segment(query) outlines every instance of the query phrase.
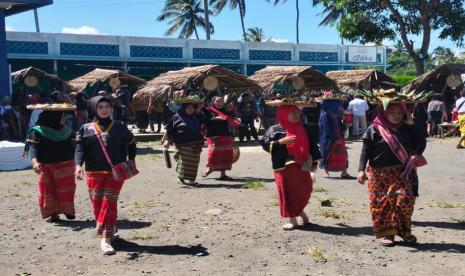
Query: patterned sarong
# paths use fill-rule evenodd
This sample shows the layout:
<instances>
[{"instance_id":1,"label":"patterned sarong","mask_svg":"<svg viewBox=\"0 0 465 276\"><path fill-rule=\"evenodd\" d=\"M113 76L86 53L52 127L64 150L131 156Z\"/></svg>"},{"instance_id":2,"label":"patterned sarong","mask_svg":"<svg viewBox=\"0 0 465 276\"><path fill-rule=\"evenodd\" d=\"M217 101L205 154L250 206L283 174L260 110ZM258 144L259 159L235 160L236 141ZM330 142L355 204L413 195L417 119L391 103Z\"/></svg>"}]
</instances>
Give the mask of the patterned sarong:
<instances>
[{"instance_id":1,"label":"patterned sarong","mask_svg":"<svg viewBox=\"0 0 465 276\"><path fill-rule=\"evenodd\" d=\"M41 173L38 178L39 198L39 205L42 217L44 219L54 215L64 214L67 215L75 215L74 198L76 187L74 172L75 170L75 165L74 161L66 161L62 162L49 164L41 164Z\"/></svg>"},{"instance_id":2,"label":"patterned sarong","mask_svg":"<svg viewBox=\"0 0 465 276\"><path fill-rule=\"evenodd\" d=\"M310 199L312 191L312 186L313 186L310 173L301 170L301 166L296 163L287 166L284 170L274 171L276 186L279 198L280 212L281 216L285 218L293 218L299 216L307 205Z\"/></svg>"},{"instance_id":3,"label":"patterned sarong","mask_svg":"<svg viewBox=\"0 0 465 276\"><path fill-rule=\"evenodd\" d=\"M93 210L96 221L97 234L103 238L111 238L115 232L116 228L117 214L117 207L118 197L124 181L116 181L110 172L87 172L87 183L89 191L89 195L93 206Z\"/></svg>"},{"instance_id":4,"label":"patterned sarong","mask_svg":"<svg viewBox=\"0 0 465 276\"><path fill-rule=\"evenodd\" d=\"M331 145L331 151L330 151L326 167L325 168L326 171L334 172L345 171L348 167L348 155L346 145L343 137L341 136L340 138Z\"/></svg>"},{"instance_id":5,"label":"patterned sarong","mask_svg":"<svg viewBox=\"0 0 465 276\"><path fill-rule=\"evenodd\" d=\"M367 166L368 180L368 186L370 198L370 210L372 215L374 232L377 238L382 238L393 235L408 236L411 234L411 218L414 210L415 198L413 191L413 184L411 179L406 180L402 180L400 176L403 170L403 166L395 166L378 169Z\"/></svg>"},{"instance_id":6,"label":"patterned sarong","mask_svg":"<svg viewBox=\"0 0 465 276\"><path fill-rule=\"evenodd\" d=\"M465 135L465 114L459 114L458 116L460 129L461 137L464 137ZM463 141L461 145L464 147L465 147L465 141Z\"/></svg>"},{"instance_id":7,"label":"patterned sarong","mask_svg":"<svg viewBox=\"0 0 465 276\"><path fill-rule=\"evenodd\" d=\"M176 145L177 150L174 157L177 163L176 171L178 178L185 180L195 181L197 174L200 160L200 156L202 149L202 144L198 143L194 144Z\"/></svg>"},{"instance_id":8,"label":"patterned sarong","mask_svg":"<svg viewBox=\"0 0 465 276\"><path fill-rule=\"evenodd\" d=\"M214 171L220 171L231 170L232 166L234 162L234 149L233 151L234 143L234 138L229 136L218 136L220 137L207 138L208 150L208 156L207 167L211 168L213 172Z\"/></svg>"}]
</instances>

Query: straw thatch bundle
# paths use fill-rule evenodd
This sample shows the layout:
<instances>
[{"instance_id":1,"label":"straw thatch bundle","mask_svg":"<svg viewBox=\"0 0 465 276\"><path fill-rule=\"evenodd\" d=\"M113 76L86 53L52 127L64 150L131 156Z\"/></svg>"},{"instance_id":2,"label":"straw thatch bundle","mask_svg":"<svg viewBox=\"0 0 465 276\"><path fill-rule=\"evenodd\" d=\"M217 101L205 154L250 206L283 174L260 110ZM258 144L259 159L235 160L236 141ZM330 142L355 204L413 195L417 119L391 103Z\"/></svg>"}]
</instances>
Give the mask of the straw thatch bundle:
<instances>
[{"instance_id":1,"label":"straw thatch bundle","mask_svg":"<svg viewBox=\"0 0 465 276\"><path fill-rule=\"evenodd\" d=\"M16 71L11 74L12 78L12 82L15 87L17 85L22 86L26 86L25 81L28 77L35 77L39 83L39 84L41 80L47 80L51 85L50 89L56 89L68 92L72 90L72 88L70 84L54 75L45 72L41 70L34 67L29 67L24 69ZM47 91L50 92L52 91Z\"/></svg>"},{"instance_id":2,"label":"straw thatch bundle","mask_svg":"<svg viewBox=\"0 0 465 276\"><path fill-rule=\"evenodd\" d=\"M74 91L84 91L88 85L92 86L100 82L107 82L113 79L118 79L121 84L133 84L137 86L143 85L147 82L142 79L127 73L119 70L115 70L103 69L98 68L82 76L72 80L68 83L73 87Z\"/></svg>"},{"instance_id":3,"label":"straw thatch bundle","mask_svg":"<svg viewBox=\"0 0 465 276\"><path fill-rule=\"evenodd\" d=\"M436 68L432 71L424 74L420 76L408 83L406 85L402 90L407 92L416 91L419 93L423 91L433 91L437 93L443 93L447 88L458 89L463 88L462 74L465 74L465 64L445 64Z\"/></svg>"},{"instance_id":4,"label":"straw thatch bundle","mask_svg":"<svg viewBox=\"0 0 465 276\"><path fill-rule=\"evenodd\" d=\"M332 90L339 91L334 81L328 78L322 73L307 66L268 66L265 68L258 71L253 75L249 79L258 83L266 96L270 96L274 94L277 86L287 85L289 87L295 90L309 92L315 97L321 96L324 90ZM294 80L303 79L303 82L298 86L302 86L299 89L295 88Z\"/></svg>"},{"instance_id":5,"label":"straw thatch bundle","mask_svg":"<svg viewBox=\"0 0 465 276\"><path fill-rule=\"evenodd\" d=\"M345 94L354 95L357 90L360 89L370 90L382 88L383 89L396 88L398 86L392 78L384 73L375 69L369 69L367 70L349 70L331 71L326 73L326 76L336 82L339 88Z\"/></svg>"},{"instance_id":6,"label":"straw thatch bundle","mask_svg":"<svg viewBox=\"0 0 465 276\"><path fill-rule=\"evenodd\" d=\"M148 82L144 87L137 91L137 97L148 99L150 96L159 99L175 98L175 93L177 92L185 96L192 92L196 93L205 92L204 81L207 77L215 77L218 83L217 84L218 88L224 93L241 92L251 90L260 90L259 86L254 82L242 75L217 65L203 65L205 66L192 67L188 67L181 70L171 71L164 73Z\"/></svg>"}]
</instances>

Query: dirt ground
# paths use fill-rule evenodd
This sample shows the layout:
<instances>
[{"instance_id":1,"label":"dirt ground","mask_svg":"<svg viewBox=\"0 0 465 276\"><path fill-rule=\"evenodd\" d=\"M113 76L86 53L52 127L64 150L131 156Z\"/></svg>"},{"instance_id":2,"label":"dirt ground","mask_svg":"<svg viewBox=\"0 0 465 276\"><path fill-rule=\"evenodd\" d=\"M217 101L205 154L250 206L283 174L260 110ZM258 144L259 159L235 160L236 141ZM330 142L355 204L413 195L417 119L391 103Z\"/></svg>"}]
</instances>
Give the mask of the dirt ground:
<instances>
[{"instance_id":1,"label":"dirt ground","mask_svg":"<svg viewBox=\"0 0 465 276\"><path fill-rule=\"evenodd\" d=\"M114 244L118 254L111 256L101 256L99 248L99 241L95 236L91 207L84 182L79 182L76 197L77 219L49 225L41 220L37 204L36 178L32 171L0 172L0 209L2 214L0 222L0 275L280 275L465 275L465 151L455 150L453 141L431 141L425 154L430 164L419 172L421 184L414 217L414 231L420 242L417 246L407 246L400 243L395 248L382 248L372 235L367 188L354 181L326 177L319 171L312 199L306 210L311 217L313 225L290 232L281 231L282 221L279 216L269 155L256 146L243 147L241 157L230 174L236 179L231 182L222 182L213 178L200 179L201 188L185 188L175 184L174 169L166 169L157 144L139 144L141 154L137 159L141 174L125 184L119 200L119 230L124 239ZM350 172L355 175L361 143L348 143L351 163ZM202 170L206 152L202 154Z\"/></svg>"}]
</instances>

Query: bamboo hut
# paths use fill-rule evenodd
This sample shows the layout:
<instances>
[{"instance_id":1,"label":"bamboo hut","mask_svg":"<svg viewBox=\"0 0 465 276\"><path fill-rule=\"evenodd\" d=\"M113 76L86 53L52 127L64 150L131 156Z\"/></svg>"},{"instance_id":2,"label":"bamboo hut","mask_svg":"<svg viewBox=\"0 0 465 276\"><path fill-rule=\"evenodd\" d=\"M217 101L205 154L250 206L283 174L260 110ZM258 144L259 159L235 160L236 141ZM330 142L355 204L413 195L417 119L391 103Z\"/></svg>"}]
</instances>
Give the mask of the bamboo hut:
<instances>
[{"instance_id":1,"label":"bamboo hut","mask_svg":"<svg viewBox=\"0 0 465 276\"><path fill-rule=\"evenodd\" d=\"M285 95L295 94L304 95L314 98L321 96L325 90L339 91L334 81L328 78L322 73L307 66L268 66L265 68L258 71L248 79L255 81L262 89L266 97L269 98L279 93Z\"/></svg>"},{"instance_id":2,"label":"bamboo hut","mask_svg":"<svg viewBox=\"0 0 465 276\"><path fill-rule=\"evenodd\" d=\"M327 77L335 81L341 91L345 94L352 95L356 94L357 90L362 89L366 90L381 89L389 89L394 88L399 89L400 87L396 84L394 79L382 72L375 69L370 69L366 70L349 70L331 71L326 73Z\"/></svg>"},{"instance_id":3,"label":"bamboo hut","mask_svg":"<svg viewBox=\"0 0 465 276\"><path fill-rule=\"evenodd\" d=\"M72 88L67 82L61 79L54 75L49 74L39 69L33 67L29 67L12 73L12 85L14 93L19 92L26 94L39 92L49 94L55 90L70 92Z\"/></svg>"},{"instance_id":4,"label":"bamboo hut","mask_svg":"<svg viewBox=\"0 0 465 276\"><path fill-rule=\"evenodd\" d=\"M188 67L181 70L171 71L164 73L148 82L145 86L138 90L134 98L139 98L144 101L148 101L149 97L162 100L171 99L182 96L187 96L192 94L196 94L204 97L215 93L222 95L237 92L237 93L251 91L260 91L260 87L253 81L242 75L217 65L205 65L196 67Z\"/></svg>"},{"instance_id":5,"label":"bamboo hut","mask_svg":"<svg viewBox=\"0 0 465 276\"><path fill-rule=\"evenodd\" d=\"M137 90L138 88L146 83L146 81L142 79L119 70L115 70L103 69L98 68L82 76L72 80L69 82L72 87L74 92L84 92L91 97L95 95L102 90L111 93L117 91L115 90L124 85L131 93Z\"/></svg>"},{"instance_id":6,"label":"bamboo hut","mask_svg":"<svg viewBox=\"0 0 465 276\"><path fill-rule=\"evenodd\" d=\"M420 76L408 83L406 85L402 90L408 92L415 91L419 92L424 91L432 91L443 94L447 92L451 92L456 93L463 87L465 76L465 64L447 64L439 66L432 71L424 74Z\"/></svg>"}]
</instances>

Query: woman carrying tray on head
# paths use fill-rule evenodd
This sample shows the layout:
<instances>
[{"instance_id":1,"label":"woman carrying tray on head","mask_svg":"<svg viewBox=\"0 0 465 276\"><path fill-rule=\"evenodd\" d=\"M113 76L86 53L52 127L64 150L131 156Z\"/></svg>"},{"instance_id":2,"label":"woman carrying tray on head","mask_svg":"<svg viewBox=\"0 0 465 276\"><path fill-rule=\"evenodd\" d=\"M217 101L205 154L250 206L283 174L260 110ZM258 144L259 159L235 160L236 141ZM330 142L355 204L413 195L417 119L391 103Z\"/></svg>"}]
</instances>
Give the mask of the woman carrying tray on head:
<instances>
[{"instance_id":1,"label":"woman carrying tray on head","mask_svg":"<svg viewBox=\"0 0 465 276\"><path fill-rule=\"evenodd\" d=\"M277 110L277 115L279 124L271 127L266 133L263 140L263 149L271 154L272 162L275 178L276 186L279 198L280 211L282 218L288 218L289 222L283 226L283 230L292 230L298 225L297 221L297 217L301 217L304 224L309 223L309 219L304 210L309 201L312 190L312 186L311 171L315 170L317 166L317 161L321 158L315 134L311 132L310 128L301 122L301 113L297 105L288 104L280 105Z\"/></svg>"},{"instance_id":2,"label":"woman carrying tray on head","mask_svg":"<svg viewBox=\"0 0 465 276\"><path fill-rule=\"evenodd\" d=\"M39 205L42 217L49 222L57 222L60 220L59 215L64 214L67 219L75 219L75 212L74 199L76 187L74 176L74 133L70 128L64 125L64 110L75 110L75 106L69 105L60 105L61 107L49 105L41 105L43 108L35 108L35 106L28 106L28 109L43 109L35 126L30 129L27 135L26 142L25 153L29 153L32 160L33 171L39 175L38 181L39 193Z\"/></svg>"},{"instance_id":3,"label":"woman carrying tray on head","mask_svg":"<svg viewBox=\"0 0 465 276\"><path fill-rule=\"evenodd\" d=\"M360 161L358 177L358 183L363 184L368 178L368 188L371 202L370 209L372 215L374 232L377 238L383 239L381 243L385 246L391 246L395 245L394 236L399 235L406 243L414 243L418 240L411 232L411 218L414 210L415 196L414 182L418 180L415 168L427 164L421 155L426 147L426 141L424 135L415 128L413 119L402 103L390 103L385 110L380 110L373 123L367 130L363 137L363 146Z\"/></svg>"},{"instance_id":4,"label":"woman carrying tray on head","mask_svg":"<svg viewBox=\"0 0 465 276\"><path fill-rule=\"evenodd\" d=\"M192 97L177 101L181 106L180 110L170 119L166 125L166 139L163 146L168 149L170 145L174 143L177 150L174 157L177 162L176 172L177 174L177 180L179 184L185 184L194 186L198 184L195 182L198 170L202 148L204 144L204 137L201 131L202 123L201 117L197 112L201 100Z\"/></svg>"},{"instance_id":5,"label":"woman carrying tray on head","mask_svg":"<svg viewBox=\"0 0 465 276\"><path fill-rule=\"evenodd\" d=\"M117 217L117 205L119 193L124 183L124 178L117 178L112 173L112 169L115 165L124 163L128 157L131 169L135 169L136 145L134 136L129 130L125 124L119 121L113 121L110 117L112 110L110 100L102 96L95 96L90 101L90 107L95 117L93 122L83 125L79 131L76 140L77 144L75 157L76 165L76 169L75 174L78 179L83 179L83 170L82 165L85 164L87 184L95 218L97 223L97 233L101 238L101 248L104 255L110 255L116 253L111 244L113 239L118 237L116 225ZM106 155L111 159L111 165Z\"/></svg>"},{"instance_id":6,"label":"woman carrying tray on head","mask_svg":"<svg viewBox=\"0 0 465 276\"><path fill-rule=\"evenodd\" d=\"M205 111L205 119L206 133L208 148L208 155L207 168L202 177L206 177L211 173L215 171L221 172L220 180L231 180L231 177L226 175L226 171L232 169L232 165L235 161L235 144L232 129L240 126L240 123L231 117L225 109L225 104L223 98L216 96L212 98L211 104Z\"/></svg>"},{"instance_id":7,"label":"woman carrying tray on head","mask_svg":"<svg viewBox=\"0 0 465 276\"><path fill-rule=\"evenodd\" d=\"M331 92L326 92L322 98L321 113L319 120L319 141L323 158L320 163L320 168L325 170L326 173L331 172L341 172L341 178L352 178L347 172L348 166L348 155L342 129L343 128L341 112L342 112L341 107L342 103L340 99L333 96Z\"/></svg>"}]
</instances>

